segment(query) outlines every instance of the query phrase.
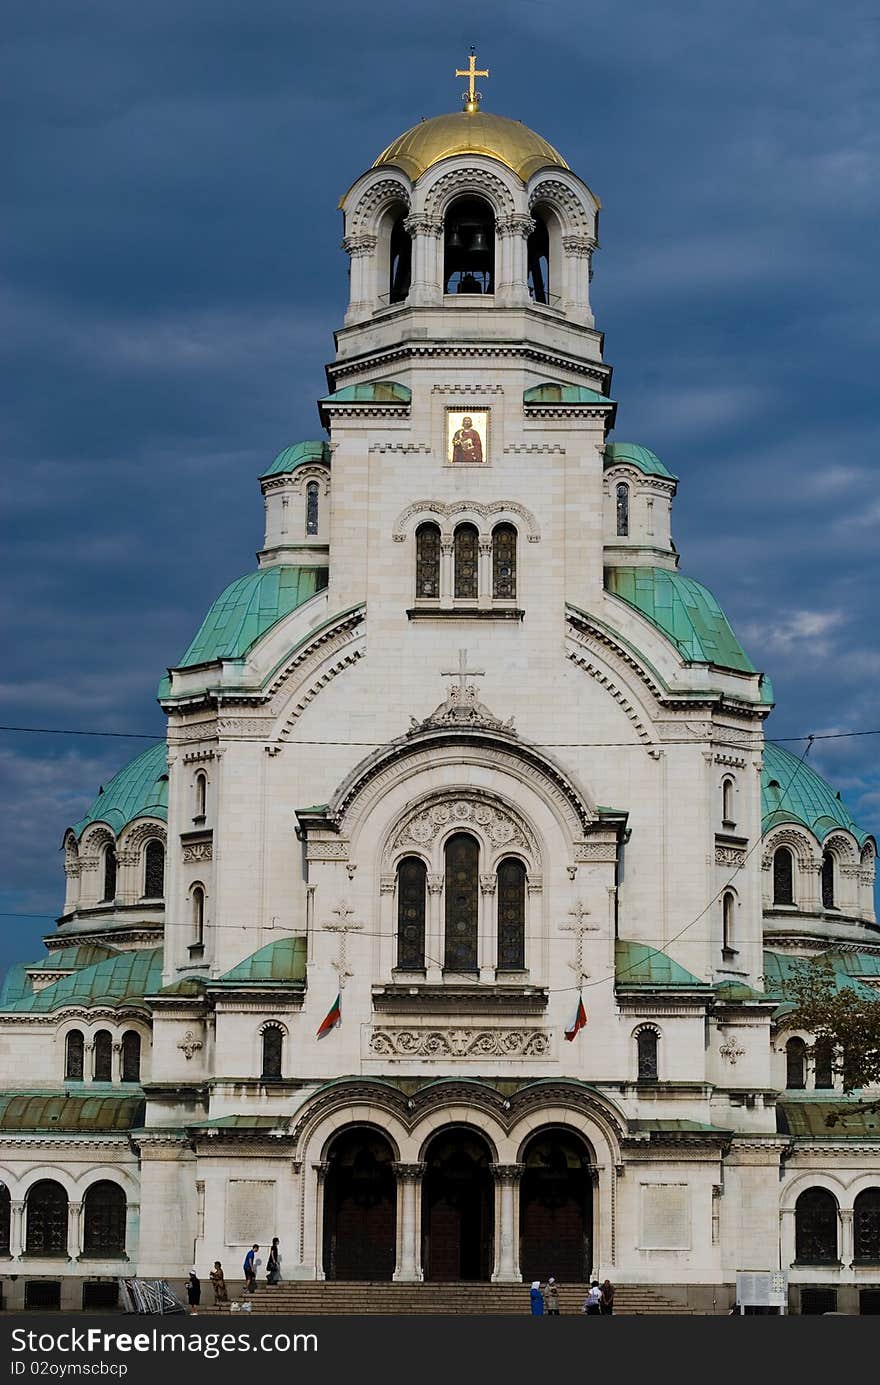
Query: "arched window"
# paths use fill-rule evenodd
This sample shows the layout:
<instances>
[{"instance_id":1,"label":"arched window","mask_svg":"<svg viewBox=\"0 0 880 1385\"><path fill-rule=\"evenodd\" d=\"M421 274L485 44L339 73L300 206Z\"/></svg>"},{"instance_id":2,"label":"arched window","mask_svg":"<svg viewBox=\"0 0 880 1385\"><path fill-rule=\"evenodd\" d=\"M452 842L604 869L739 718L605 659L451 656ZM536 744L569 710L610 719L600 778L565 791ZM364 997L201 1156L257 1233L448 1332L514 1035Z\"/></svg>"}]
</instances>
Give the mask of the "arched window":
<instances>
[{"instance_id":1,"label":"arched window","mask_svg":"<svg viewBox=\"0 0 880 1385\"><path fill-rule=\"evenodd\" d=\"M63 1187L53 1180L42 1180L31 1187L26 1196L26 1254L30 1256L67 1256L68 1197Z\"/></svg>"},{"instance_id":2,"label":"arched window","mask_svg":"<svg viewBox=\"0 0 880 1385\"><path fill-rule=\"evenodd\" d=\"M422 970L425 964L426 877L427 871L425 864L418 858L408 857L399 863L397 874L397 967L405 971Z\"/></svg>"},{"instance_id":3,"label":"arched window","mask_svg":"<svg viewBox=\"0 0 880 1385\"><path fill-rule=\"evenodd\" d=\"M445 968L453 972L473 972L477 970L479 875L479 848L475 838L460 832L448 840L445 850Z\"/></svg>"},{"instance_id":4,"label":"arched window","mask_svg":"<svg viewBox=\"0 0 880 1385\"><path fill-rule=\"evenodd\" d=\"M411 283L412 240L405 227L406 212L397 218L392 229L390 239L389 290L389 301L393 303L406 301Z\"/></svg>"},{"instance_id":5,"label":"arched window","mask_svg":"<svg viewBox=\"0 0 880 1385\"><path fill-rule=\"evenodd\" d=\"M103 863L104 870L102 902L114 902L116 894L116 886L117 864L115 847L112 843L108 843L104 850Z\"/></svg>"},{"instance_id":6,"label":"arched window","mask_svg":"<svg viewBox=\"0 0 880 1385\"><path fill-rule=\"evenodd\" d=\"M164 894L164 882L165 852L163 844L155 839L151 839L146 846L144 856L144 899L161 899Z\"/></svg>"},{"instance_id":7,"label":"arched window","mask_svg":"<svg viewBox=\"0 0 880 1385\"><path fill-rule=\"evenodd\" d=\"M616 532L618 536L629 536L629 488L626 483L619 483L616 488Z\"/></svg>"},{"instance_id":8,"label":"arched window","mask_svg":"<svg viewBox=\"0 0 880 1385\"><path fill-rule=\"evenodd\" d=\"M800 1264L827 1264L838 1260L837 1236L838 1205L830 1191L816 1187L807 1190L798 1197L795 1209L796 1262Z\"/></svg>"},{"instance_id":9,"label":"arched window","mask_svg":"<svg viewBox=\"0 0 880 1385\"><path fill-rule=\"evenodd\" d=\"M823 908L830 909L835 907L835 863L833 853L826 850L823 854L821 872L821 891Z\"/></svg>"},{"instance_id":10,"label":"arched window","mask_svg":"<svg viewBox=\"0 0 880 1385\"><path fill-rule=\"evenodd\" d=\"M203 772L199 772L195 775L194 784L194 819L197 821L203 821L206 815L207 776Z\"/></svg>"},{"instance_id":11,"label":"arched window","mask_svg":"<svg viewBox=\"0 0 880 1385\"><path fill-rule=\"evenodd\" d=\"M5 1184L0 1183L0 1256L9 1255L10 1248L11 1202L9 1190Z\"/></svg>"},{"instance_id":12,"label":"arched window","mask_svg":"<svg viewBox=\"0 0 880 1385\"><path fill-rule=\"evenodd\" d=\"M438 598L440 594L441 537L439 527L432 523L420 524L416 532L416 598Z\"/></svg>"},{"instance_id":13,"label":"arched window","mask_svg":"<svg viewBox=\"0 0 880 1385\"><path fill-rule=\"evenodd\" d=\"M123 1082L140 1082L141 1037L138 1032L133 1030L129 1030L124 1033L122 1041L122 1063L121 1078Z\"/></svg>"},{"instance_id":14,"label":"arched window","mask_svg":"<svg viewBox=\"0 0 880 1385\"><path fill-rule=\"evenodd\" d=\"M497 873L498 946L498 969L502 971L524 970L525 966L525 926L526 870L522 862L514 858L508 858L500 863Z\"/></svg>"},{"instance_id":15,"label":"arched window","mask_svg":"<svg viewBox=\"0 0 880 1385\"><path fill-rule=\"evenodd\" d=\"M834 1085L834 1047L829 1039L819 1039L816 1044L815 1053L815 1069L814 1084L816 1089L831 1089Z\"/></svg>"},{"instance_id":16,"label":"arched window","mask_svg":"<svg viewBox=\"0 0 880 1385\"><path fill-rule=\"evenodd\" d=\"M794 875L794 858L790 849L784 846L777 848L773 856L773 904L790 905L794 903L793 881Z\"/></svg>"},{"instance_id":17,"label":"arched window","mask_svg":"<svg viewBox=\"0 0 880 1385\"><path fill-rule=\"evenodd\" d=\"M106 1030L100 1030L95 1034L93 1044L93 1076L95 1081L108 1082L112 1081L112 1038L110 1032Z\"/></svg>"},{"instance_id":18,"label":"arched window","mask_svg":"<svg viewBox=\"0 0 880 1385\"><path fill-rule=\"evenodd\" d=\"M192 909L193 945L200 946L204 945L205 893L203 886L196 884L192 890Z\"/></svg>"},{"instance_id":19,"label":"arched window","mask_svg":"<svg viewBox=\"0 0 880 1385\"><path fill-rule=\"evenodd\" d=\"M731 826L735 825L734 811L734 781L730 778L725 778L722 783L722 818L724 826Z\"/></svg>"},{"instance_id":20,"label":"arched window","mask_svg":"<svg viewBox=\"0 0 880 1385\"><path fill-rule=\"evenodd\" d=\"M735 923L736 901L735 895L730 891L726 891L722 898L722 951L726 954L736 952L735 937Z\"/></svg>"},{"instance_id":21,"label":"arched window","mask_svg":"<svg viewBox=\"0 0 880 1385\"><path fill-rule=\"evenodd\" d=\"M454 594L456 598L469 599L476 599L478 595L478 532L475 526L463 523L456 528L454 536Z\"/></svg>"},{"instance_id":22,"label":"arched window","mask_svg":"<svg viewBox=\"0 0 880 1385\"><path fill-rule=\"evenodd\" d=\"M549 302L550 283L549 278L550 249L548 227L541 216L534 213L535 229L528 237L527 248L527 268L529 293L534 302L545 304Z\"/></svg>"},{"instance_id":23,"label":"arched window","mask_svg":"<svg viewBox=\"0 0 880 1385\"><path fill-rule=\"evenodd\" d=\"M444 292L458 294L494 294L495 225L492 209L486 201L477 197L463 197L455 200L446 213L444 228Z\"/></svg>"},{"instance_id":24,"label":"arched window","mask_svg":"<svg viewBox=\"0 0 880 1385\"><path fill-rule=\"evenodd\" d=\"M282 1078L282 1057L284 1032L280 1025L270 1024L263 1029L262 1036L262 1059L261 1076L262 1080L278 1080Z\"/></svg>"},{"instance_id":25,"label":"arched window","mask_svg":"<svg viewBox=\"0 0 880 1385\"><path fill-rule=\"evenodd\" d=\"M517 531L511 524L499 524L493 531L492 561L493 565L493 598L498 599L516 599Z\"/></svg>"},{"instance_id":26,"label":"arched window","mask_svg":"<svg viewBox=\"0 0 880 1385\"><path fill-rule=\"evenodd\" d=\"M786 1089L801 1090L806 1088L806 1047L804 1041L799 1037L791 1037L786 1044Z\"/></svg>"},{"instance_id":27,"label":"arched window","mask_svg":"<svg viewBox=\"0 0 880 1385\"><path fill-rule=\"evenodd\" d=\"M638 1081L656 1081L658 1077L658 1035L655 1030L648 1028L638 1030L637 1042Z\"/></svg>"},{"instance_id":28,"label":"arched window","mask_svg":"<svg viewBox=\"0 0 880 1385\"><path fill-rule=\"evenodd\" d=\"M306 536L316 536L319 531L319 486L317 481L312 481L307 484L306 491Z\"/></svg>"},{"instance_id":29,"label":"arched window","mask_svg":"<svg viewBox=\"0 0 880 1385\"><path fill-rule=\"evenodd\" d=\"M863 1190L854 1200L854 1261L858 1263L880 1265L880 1187L874 1187Z\"/></svg>"},{"instance_id":30,"label":"arched window","mask_svg":"<svg viewBox=\"0 0 880 1385\"><path fill-rule=\"evenodd\" d=\"M83 1254L94 1256L122 1257L125 1253L126 1198L123 1189L113 1182L105 1180L90 1185L83 1201Z\"/></svg>"},{"instance_id":31,"label":"arched window","mask_svg":"<svg viewBox=\"0 0 880 1385\"><path fill-rule=\"evenodd\" d=\"M65 1079L72 1081L82 1081L84 1077L84 1037L82 1032L78 1030L72 1030L67 1033L65 1048Z\"/></svg>"}]
</instances>

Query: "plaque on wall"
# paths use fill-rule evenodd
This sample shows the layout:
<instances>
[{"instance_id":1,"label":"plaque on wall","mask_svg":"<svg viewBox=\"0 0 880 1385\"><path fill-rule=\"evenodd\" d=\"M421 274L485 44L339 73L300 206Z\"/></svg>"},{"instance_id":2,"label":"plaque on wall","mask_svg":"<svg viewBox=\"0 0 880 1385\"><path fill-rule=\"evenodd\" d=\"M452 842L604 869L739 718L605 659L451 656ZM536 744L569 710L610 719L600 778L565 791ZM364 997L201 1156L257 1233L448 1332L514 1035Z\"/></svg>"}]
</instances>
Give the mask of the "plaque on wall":
<instances>
[{"instance_id":1,"label":"plaque on wall","mask_svg":"<svg viewBox=\"0 0 880 1385\"><path fill-rule=\"evenodd\" d=\"M230 1179L227 1183L226 1216L226 1242L230 1245L247 1245L269 1243L276 1234L275 1180Z\"/></svg>"},{"instance_id":2,"label":"plaque on wall","mask_svg":"<svg viewBox=\"0 0 880 1385\"><path fill-rule=\"evenodd\" d=\"M671 1250L690 1249L690 1207L688 1184L657 1183L644 1183L642 1187L641 1209L642 1213L640 1247L644 1249Z\"/></svg>"}]
</instances>

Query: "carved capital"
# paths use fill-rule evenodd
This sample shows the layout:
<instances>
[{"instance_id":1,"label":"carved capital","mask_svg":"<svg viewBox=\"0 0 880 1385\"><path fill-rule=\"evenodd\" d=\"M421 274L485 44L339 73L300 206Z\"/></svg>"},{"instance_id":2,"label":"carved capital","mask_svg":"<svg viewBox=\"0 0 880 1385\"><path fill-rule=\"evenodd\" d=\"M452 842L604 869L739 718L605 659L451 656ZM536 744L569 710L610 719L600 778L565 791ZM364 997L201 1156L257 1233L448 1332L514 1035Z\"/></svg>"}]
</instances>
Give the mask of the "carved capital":
<instances>
[{"instance_id":1,"label":"carved capital","mask_svg":"<svg viewBox=\"0 0 880 1385\"><path fill-rule=\"evenodd\" d=\"M393 894L396 886L396 876L392 873L380 875L380 894Z\"/></svg>"},{"instance_id":2,"label":"carved capital","mask_svg":"<svg viewBox=\"0 0 880 1385\"><path fill-rule=\"evenodd\" d=\"M480 874L479 881L481 891L483 895L494 895L497 883L497 876L493 873Z\"/></svg>"},{"instance_id":3,"label":"carved capital","mask_svg":"<svg viewBox=\"0 0 880 1385\"><path fill-rule=\"evenodd\" d=\"M519 214L514 214L500 220L496 224L496 230L499 236L519 236L526 239L536 229L536 221L530 216Z\"/></svg>"},{"instance_id":4,"label":"carved capital","mask_svg":"<svg viewBox=\"0 0 880 1385\"><path fill-rule=\"evenodd\" d=\"M567 256L590 259L597 242L591 237L585 236L564 236L562 240L563 248Z\"/></svg>"},{"instance_id":5,"label":"carved capital","mask_svg":"<svg viewBox=\"0 0 880 1385\"><path fill-rule=\"evenodd\" d=\"M444 874L430 873L427 876L427 883L430 894L438 894L442 892L444 881Z\"/></svg>"},{"instance_id":6,"label":"carved capital","mask_svg":"<svg viewBox=\"0 0 880 1385\"><path fill-rule=\"evenodd\" d=\"M425 1171L426 1167L426 1163L414 1163L410 1164L402 1163L395 1163L393 1167L398 1180L405 1181L417 1181L421 1179Z\"/></svg>"},{"instance_id":7,"label":"carved capital","mask_svg":"<svg viewBox=\"0 0 880 1385\"><path fill-rule=\"evenodd\" d=\"M410 236L428 236L436 238L442 236L444 228L443 221L426 215L413 214L407 217L404 222L404 228Z\"/></svg>"},{"instance_id":8,"label":"carved capital","mask_svg":"<svg viewBox=\"0 0 880 1385\"><path fill-rule=\"evenodd\" d=\"M525 1165L518 1163L512 1164L494 1164L490 1166L492 1176L499 1183L515 1184L521 1179L525 1170Z\"/></svg>"},{"instance_id":9,"label":"carved capital","mask_svg":"<svg viewBox=\"0 0 880 1385\"><path fill-rule=\"evenodd\" d=\"M378 242L378 237L372 234L364 233L345 237L341 243L342 248L353 258L368 256L373 252Z\"/></svg>"}]
</instances>

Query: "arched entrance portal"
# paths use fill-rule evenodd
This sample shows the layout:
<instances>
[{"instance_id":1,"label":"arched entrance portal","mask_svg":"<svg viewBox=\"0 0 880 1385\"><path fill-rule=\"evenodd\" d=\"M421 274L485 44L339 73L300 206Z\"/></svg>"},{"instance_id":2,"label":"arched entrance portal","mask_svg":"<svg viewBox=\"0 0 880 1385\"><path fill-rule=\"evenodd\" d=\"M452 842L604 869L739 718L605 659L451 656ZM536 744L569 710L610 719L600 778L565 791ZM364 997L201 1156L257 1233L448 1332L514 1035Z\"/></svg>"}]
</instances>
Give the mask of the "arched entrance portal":
<instances>
[{"instance_id":1,"label":"arched entrance portal","mask_svg":"<svg viewBox=\"0 0 880 1385\"><path fill-rule=\"evenodd\" d=\"M549 1129L535 1133L523 1152L524 1171L520 1187L520 1265L524 1281L545 1280L552 1275L562 1281L584 1283L591 1272L593 1219L593 1183L591 1168L595 1161L588 1145L575 1134L561 1130Z\"/></svg>"},{"instance_id":2,"label":"arched entrance portal","mask_svg":"<svg viewBox=\"0 0 880 1385\"><path fill-rule=\"evenodd\" d=\"M327 1280L383 1281L392 1279L395 1266L396 1220L396 1183L393 1165L394 1153L388 1140L381 1133L365 1128L344 1131L334 1139L328 1151L324 1193L323 1269Z\"/></svg>"},{"instance_id":3,"label":"arched entrance portal","mask_svg":"<svg viewBox=\"0 0 880 1385\"><path fill-rule=\"evenodd\" d=\"M491 1171L492 1154L485 1140L474 1131L463 1129L446 1129L435 1136L426 1150L422 1216L423 1262L425 1279L435 1281L489 1281L493 1266L494 1192Z\"/></svg>"}]
</instances>

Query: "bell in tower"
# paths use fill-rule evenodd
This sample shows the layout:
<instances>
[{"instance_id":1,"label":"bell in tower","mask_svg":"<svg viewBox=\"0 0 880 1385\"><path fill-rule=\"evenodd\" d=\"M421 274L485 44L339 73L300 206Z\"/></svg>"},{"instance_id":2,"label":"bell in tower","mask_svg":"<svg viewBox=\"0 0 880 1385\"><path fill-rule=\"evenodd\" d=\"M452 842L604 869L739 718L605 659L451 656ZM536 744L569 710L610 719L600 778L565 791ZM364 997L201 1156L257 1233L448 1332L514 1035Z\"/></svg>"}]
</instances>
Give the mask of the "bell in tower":
<instances>
[{"instance_id":1,"label":"bell in tower","mask_svg":"<svg viewBox=\"0 0 880 1385\"><path fill-rule=\"evenodd\" d=\"M444 293L490 294L494 292L495 227L492 209L483 199L476 197L463 197L453 202L448 211L444 227Z\"/></svg>"}]
</instances>

